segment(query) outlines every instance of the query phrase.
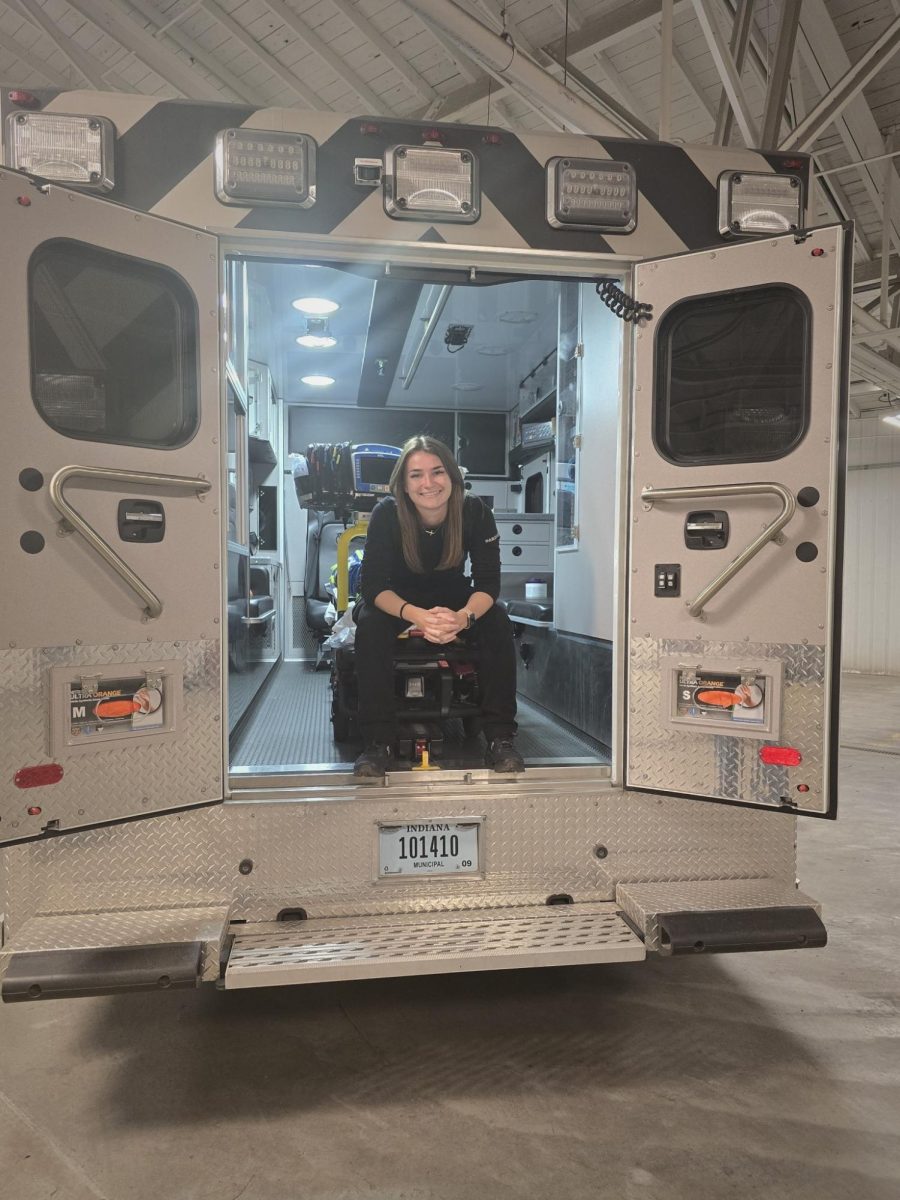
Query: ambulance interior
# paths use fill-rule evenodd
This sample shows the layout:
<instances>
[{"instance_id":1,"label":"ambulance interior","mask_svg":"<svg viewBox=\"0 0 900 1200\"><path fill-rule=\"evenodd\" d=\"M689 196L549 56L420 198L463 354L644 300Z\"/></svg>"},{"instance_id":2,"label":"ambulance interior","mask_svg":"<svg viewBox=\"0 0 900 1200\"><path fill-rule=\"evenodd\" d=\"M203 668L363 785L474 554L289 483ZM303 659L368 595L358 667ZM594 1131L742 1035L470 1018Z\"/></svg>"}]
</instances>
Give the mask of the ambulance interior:
<instances>
[{"instance_id":1,"label":"ambulance interior","mask_svg":"<svg viewBox=\"0 0 900 1200\"><path fill-rule=\"evenodd\" d=\"M235 258L227 260L228 702L231 776L349 770L362 743L336 739L331 719L330 667L333 660L337 539L349 520L346 512L323 511L307 493L308 447L343 443L399 446L414 433L430 433L450 445L466 475L467 488L492 507L501 537L501 597L513 624L517 657L518 747L529 766L609 764L612 738L614 596L623 325L602 303L593 283L567 279L467 276L353 263L280 262ZM445 769L481 767L485 743L453 719L444 722L440 763ZM364 548L364 539L353 539L350 559Z\"/></svg>"}]
</instances>

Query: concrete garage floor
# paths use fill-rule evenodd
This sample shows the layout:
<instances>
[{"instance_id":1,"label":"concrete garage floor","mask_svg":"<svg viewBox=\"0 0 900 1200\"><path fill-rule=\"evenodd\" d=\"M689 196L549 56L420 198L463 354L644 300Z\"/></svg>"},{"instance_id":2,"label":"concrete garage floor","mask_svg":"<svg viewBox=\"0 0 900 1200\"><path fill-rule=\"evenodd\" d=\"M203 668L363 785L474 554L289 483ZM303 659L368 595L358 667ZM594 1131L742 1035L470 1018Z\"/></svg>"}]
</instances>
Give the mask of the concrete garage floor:
<instances>
[{"instance_id":1,"label":"concrete garage floor","mask_svg":"<svg viewBox=\"0 0 900 1200\"><path fill-rule=\"evenodd\" d=\"M900 724L900 681L850 676L845 689L843 741L877 749L844 751L842 821L802 823L800 865L804 889L823 900L831 945L820 951L655 960L643 964L418 979L220 994L212 991L5 1006L0 1014L0 1193L16 1200L289 1200L518 1200L770 1198L895 1200L900 1194L900 975L900 760L890 751Z\"/></svg>"}]
</instances>

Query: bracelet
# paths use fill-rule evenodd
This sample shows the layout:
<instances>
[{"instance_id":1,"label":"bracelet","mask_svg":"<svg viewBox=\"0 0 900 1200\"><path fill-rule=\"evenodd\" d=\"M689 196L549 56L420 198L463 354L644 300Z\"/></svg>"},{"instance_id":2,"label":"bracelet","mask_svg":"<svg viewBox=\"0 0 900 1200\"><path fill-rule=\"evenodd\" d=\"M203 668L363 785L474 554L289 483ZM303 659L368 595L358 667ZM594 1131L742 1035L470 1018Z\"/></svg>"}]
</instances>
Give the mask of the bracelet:
<instances>
[{"instance_id":1,"label":"bracelet","mask_svg":"<svg viewBox=\"0 0 900 1200\"><path fill-rule=\"evenodd\" d=\"M401 608L398 614L398 619L402 619L403 615L404 609L408 606L409 602L404 602L401 606Z\"/></svg>"}]
</instances>

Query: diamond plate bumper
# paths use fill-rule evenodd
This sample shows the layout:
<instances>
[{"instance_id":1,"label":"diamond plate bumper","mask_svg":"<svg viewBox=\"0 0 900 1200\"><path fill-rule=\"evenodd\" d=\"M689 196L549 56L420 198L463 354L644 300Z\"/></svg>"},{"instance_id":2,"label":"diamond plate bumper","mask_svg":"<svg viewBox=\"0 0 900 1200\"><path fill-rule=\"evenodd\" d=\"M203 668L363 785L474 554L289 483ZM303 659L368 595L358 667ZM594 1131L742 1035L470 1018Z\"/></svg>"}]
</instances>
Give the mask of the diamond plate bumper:
<instances>
[{"instance_id":1,"label":"diamond plate bumper","mask_svg":"<svg viewBox=\"0 0 900 1200\"><path fill-rule=\"evenodd\" d=\"M589 903L525 909L314 920L246 927L236 935L225 974L225 989L321 982L354 979L642 960L645 956L644 945L625 924L612 903Z\"/></svg>"}]
</instances>

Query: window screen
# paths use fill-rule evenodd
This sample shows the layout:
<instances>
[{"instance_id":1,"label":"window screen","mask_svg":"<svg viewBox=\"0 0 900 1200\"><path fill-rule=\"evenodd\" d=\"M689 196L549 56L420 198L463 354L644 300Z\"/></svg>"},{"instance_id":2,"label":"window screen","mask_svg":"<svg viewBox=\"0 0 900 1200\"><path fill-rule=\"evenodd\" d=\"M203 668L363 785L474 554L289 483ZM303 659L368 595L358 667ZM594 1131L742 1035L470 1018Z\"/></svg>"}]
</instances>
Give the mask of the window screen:
<instances>
[{"instance_id":1,"label":"window screen","mask_svg":"<svg viewBox=\"0 0 900 1200\"><path fill-rule=\"evenodd\" d=\"M808 352L811 316L803 294L786 285L774 285L693 298L677 304L664 315L658 327L654 423L656 446L662 455L677 464L690 464L772 460L787 454L802 439L808 420Z\"/></svg>"},{"instance_id":2,"label":"window screen","mask_svg":"<svg viewBox=\"0 0 900 1200\"><path fill-rule=\"evenodd\" d=\"M163 267L79 243L61 240L46 243L33 254L29 267L29 301L33 400L42 416L57 432L80 439L167 448L182 444L195 433L198 417L196 306L192 294L181 277Z\"/></svg>"}]
</instances>

